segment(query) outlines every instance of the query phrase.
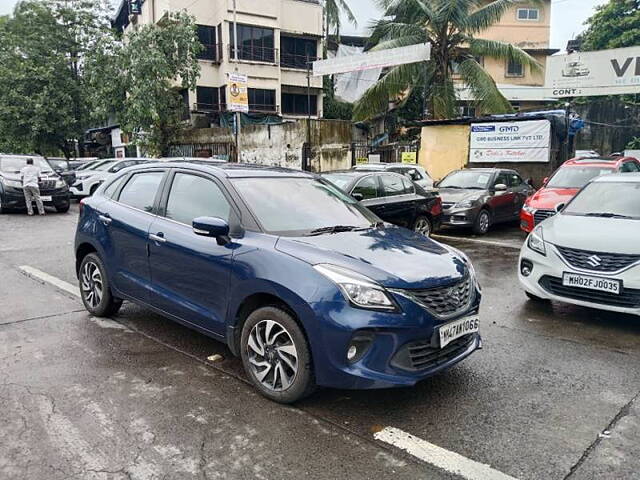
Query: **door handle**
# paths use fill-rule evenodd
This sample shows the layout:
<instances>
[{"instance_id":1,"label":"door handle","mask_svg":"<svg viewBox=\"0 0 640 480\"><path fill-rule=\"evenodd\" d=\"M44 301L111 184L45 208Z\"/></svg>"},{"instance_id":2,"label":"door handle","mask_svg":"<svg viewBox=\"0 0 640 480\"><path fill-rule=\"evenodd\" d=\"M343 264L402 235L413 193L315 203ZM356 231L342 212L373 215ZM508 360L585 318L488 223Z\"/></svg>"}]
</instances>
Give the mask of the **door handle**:
<instances>
[{"instance_id":1,"label":"door handle","mask_svg":"<svg viewBox=\"0 0 640 480\"><path fill-rule=\"evenodd\" d=\"M158 232L157 234L149 234L149 239L150 239L157 243L164 243L167 241L162 232Z\"/></svg>"},{"instance_id":2,"label":"door handle","mask_svg":"<svg viewBox=\"0 0 640 480\"><path fill-rule=\"evenodd\" d=\"M108 214L99 214L98 217L101 222L106 226L109 226L112 222L112 220Z\"/></svg>"}]
</instances>

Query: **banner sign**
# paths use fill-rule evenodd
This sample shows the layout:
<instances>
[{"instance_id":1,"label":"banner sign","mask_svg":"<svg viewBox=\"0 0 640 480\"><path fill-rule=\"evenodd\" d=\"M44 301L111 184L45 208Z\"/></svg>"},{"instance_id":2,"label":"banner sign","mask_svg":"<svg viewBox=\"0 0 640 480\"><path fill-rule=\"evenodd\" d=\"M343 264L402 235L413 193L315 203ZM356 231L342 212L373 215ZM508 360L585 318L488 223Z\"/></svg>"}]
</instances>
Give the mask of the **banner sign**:
<instances>
[{"instance_id":1,"label":"banner sign","mask_svg":"<svg viewBox=\"0 0 640 480\"><path fill-rule=\"evenodd\" d=\"M640 93L640 47L625 48L588 52L579 52L566 55L555 55L547 58L545 87L549 95L556 98L580 96L593 96Z\"/></svg>"},{"instance_id":2,"label":"banner sign","mask_svg":"<svg viewBox=\"0 0 640 480\"><path fill-rule=\"evenodd\" d=\"M313 75L318 76L329 75L382 68L425 61L430 60L431 45L428 43L377 51L317 61L313 62Z\"/></svg>"},{"instance_id":3,"label":"banner sign","mask_svg":"<svg viewBox=\"0 0 640 480\"><path fill-rule=\"evenodd\" d=\"M401 160L403 164L417 164L417 152L402 152L401 156Z\"/></svg>"},{"instance_id":4,"label":"banner sign","mask_svg":"<svg viewBox=\"0 0 640 480\"><path fill-rule=\"evenodd\" d=\"M550 158L551 132L551 123L547 120L534 120L530 121L484 123L471 124L470 145L470 152L469 163L526 162L548 162Z\"/></svg>"},{"instance_id":5,"label":"banner sign","mask_svg":"<svg viewBox=\"0 0 640 480\"><path fill-rule=\"evenodd\" d=\"M235 73L228 73L228 96L229 100L228 105L228 110L234 112L249 113L248 90L248 79L247 75Z\"/></svg>"}]
</instances>

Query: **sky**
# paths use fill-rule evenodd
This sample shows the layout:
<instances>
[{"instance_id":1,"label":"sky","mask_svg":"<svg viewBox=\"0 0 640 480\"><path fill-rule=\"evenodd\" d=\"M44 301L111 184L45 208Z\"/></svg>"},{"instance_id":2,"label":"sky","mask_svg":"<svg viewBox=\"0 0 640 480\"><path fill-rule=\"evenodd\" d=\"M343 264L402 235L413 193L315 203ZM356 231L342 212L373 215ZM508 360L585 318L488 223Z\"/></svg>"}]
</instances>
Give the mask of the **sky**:
<instances>
[{"instance_id":1,"label":"sky","mask_svg":"<svg viewBox=\"0 0 640 480\"><path fill-rule=\"evenodd\" d=\"M583 23L593 12L595 6L606 2L606 0L552 0L553 7L552 12L551 47L555 48L564 49L568 41L583 30ZM342 30L343 35L354 34L364 34L369 24L382 14L376 7L374 0L346 0L358 18L358 28L354 27L345 23ZM0 0L0 15L10 13L17 0ZM116 0L112 0L114 4L119 2Z\"/></svg>"}]
</instances>

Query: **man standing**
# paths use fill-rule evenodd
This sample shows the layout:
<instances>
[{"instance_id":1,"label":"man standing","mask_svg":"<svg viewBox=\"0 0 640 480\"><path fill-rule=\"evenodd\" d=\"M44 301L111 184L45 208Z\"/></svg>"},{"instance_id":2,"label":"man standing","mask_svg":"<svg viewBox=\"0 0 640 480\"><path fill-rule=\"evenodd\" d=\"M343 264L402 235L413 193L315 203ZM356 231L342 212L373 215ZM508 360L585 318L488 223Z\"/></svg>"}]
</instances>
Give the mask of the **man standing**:
<instances>
[{"instance_id":1,"label":"man standing","mask_svg":"<svg viewBox=\"0 0 640 480\"><path fill-rule=\"evenodd\" d=\"M32 157L26 160L27 165L21 169L22 184L28 213L31 217L34 213L32 203L35 200L40 215L45 215L44 205L40 197L39 182L41 174L40 168L34 165Z\"/></svg>"}]
</instances>

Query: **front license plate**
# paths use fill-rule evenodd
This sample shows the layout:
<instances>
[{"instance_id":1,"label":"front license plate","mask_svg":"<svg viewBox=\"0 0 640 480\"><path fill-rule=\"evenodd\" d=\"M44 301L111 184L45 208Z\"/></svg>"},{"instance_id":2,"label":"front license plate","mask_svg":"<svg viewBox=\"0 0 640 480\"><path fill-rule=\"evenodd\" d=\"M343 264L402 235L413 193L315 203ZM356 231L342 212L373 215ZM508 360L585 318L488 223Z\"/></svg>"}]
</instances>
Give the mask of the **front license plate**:
<instances>
[{"instance_id":1,"label":"front license plate","mask_svg":"<svg viewBox=\"0 0 640 480\"><path fill-rule=\"evenodd\" d=\"M439 328L439 332L440 348L443 348L453 341L465 335L479 331L479 316L470 316L445 324Z\"/></svg>"},{"instance_id":2,"label":"front license plate","mask_svg":"<svg viewBox=\"0 0 640 480\"><path fill-rule=\"evenodd\" d=\"M585 289L601 291L616 294L621 294L622 281L615 279L610 279L566 272L563 275L563 286L580 288Z\"/></svg>"},{"instance_id":3,"label":"front license plate","mask_svg":"<svg viewBox=\"0 0 640 480\"><path fill-rule=\"evenodd\" d=\"M43 202L48 202L52 201L52 196L42 196L40 197Z\"/></svg>"}]
</instances>

